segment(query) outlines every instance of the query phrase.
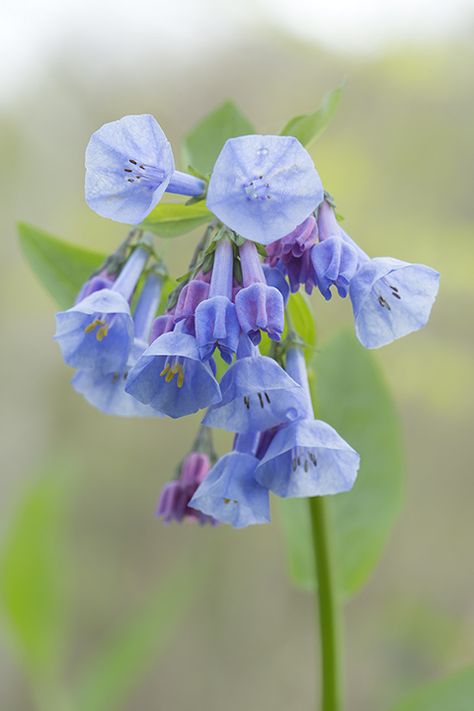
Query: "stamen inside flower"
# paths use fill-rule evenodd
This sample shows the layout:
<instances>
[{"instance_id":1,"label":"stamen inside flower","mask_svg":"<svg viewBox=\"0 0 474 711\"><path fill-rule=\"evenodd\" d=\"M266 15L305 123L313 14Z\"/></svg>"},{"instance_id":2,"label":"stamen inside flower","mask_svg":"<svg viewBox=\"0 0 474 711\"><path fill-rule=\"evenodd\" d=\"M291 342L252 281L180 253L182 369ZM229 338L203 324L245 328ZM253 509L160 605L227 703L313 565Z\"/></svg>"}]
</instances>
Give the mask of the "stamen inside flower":
<instances>
[{"instance_id":1,"label":"stamen inside flower","mask_svg":"<svg viewBox=\"0 0 474 711\"><path fill-rule=\"evenodd\" d=\"M134 159L129 159L124 171L127 182L134 183L146 184L146 186L153 190L160 185L165 177L165 172L159 168L139 162Z\"/></svg>"},{"instance_id":2,"label":"stamen inside flower","mask_svg":"<svg viewBox=\"0 0 474 711\"><path fill-rule=\"evenodd\" d=\"M269 394L265 391L261 392L258 392L257 395L261 409L265 408L265 400L269 405L271 402ZM250 399L250 395L243 395L243 399L245 407L249 410L251 403Z\"/></svg>"},{"instance_id":3,"label":"stamen inside flower","mask_svg":"<svg viewBox=\"0 0 474 711\"><path fill-rule=\"evenodd\" d=\"M177 375L177 384L178 388L182 388L184 381L184 367L178 358L169 362L167 361L163 369L160 374L160 376L165 378L165 382L169 383L173 380L175 375Z\"/></svg>"},{"instance_id":4,"label":"stamen inside flower","mask_svg":"<svg viewBox=\"0 0 474 711\"><path fill-rule=\"evenodd\" d=\"M248 199L253 200L260 200L271 199L270 188L270 184L265 179L263 175L260 175L255 177L247 183L244 183L242 187L243 187Z\"/></svg>"},{"instance_id":5,"label":"stamen inside flower","mask_svg":"<svg viewBox=\"0 0 474 711\"><path fill-rule=\"evenodd\" d=\"M109 325L101 318L97 318L92 322L84 329L84 333L88 334L98 327L96 334L96 339L100 342L107 336L109 329Z\"/></svg>"},{"instance_id":6,"label":"stamen inside flower","mask_svg":"<svg viewBox=\"0 0 474 711\"><path fill-rule=\"evenodd\" d=\"M388 299L390 298L400 300L402 298L397 287L390 284L388 282L386 279L381 279L380 282L384 289L384 295L380 294L378 296L378 302L382 308L385 308L389 311L391 311L391 307Z\"/></svg>"},{"instance_id":7,"label":"stamen inside flower","mask_svg":"<svg viewBox=\"0 0 474 711\"><path fill-rule=\"evenodd\" d=\"M309 471L310 466L317 467L317 458L314 452L305 448L299 448L297 447L292 450L292 457L291 461L292 465L292 471L295 472L302 467L306 473Z\"/></svg>"}]
</instances>

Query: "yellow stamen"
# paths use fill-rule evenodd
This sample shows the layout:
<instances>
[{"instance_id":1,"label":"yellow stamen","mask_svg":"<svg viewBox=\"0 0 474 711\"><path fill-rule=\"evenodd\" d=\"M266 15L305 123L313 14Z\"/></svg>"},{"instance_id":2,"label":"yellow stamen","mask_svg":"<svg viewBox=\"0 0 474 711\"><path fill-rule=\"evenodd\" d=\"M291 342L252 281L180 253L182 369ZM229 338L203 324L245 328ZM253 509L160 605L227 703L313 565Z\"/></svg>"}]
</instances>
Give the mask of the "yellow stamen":
<instances>
[{"instance_id":1,"label":"yellow stamen","mask_svg":"<svg viewBox=\"0 0 474 711\"><path fill-rule=\"evenodd\" d=\"M175 366L173 366L168 372L165 377L165 381L168 383L172 381L176 371L175 370Z\"/></svg>"},{"instance_id":2,"label":"yellow stamen","mask_svg":"<svg viewBox=\"0 0 474 711\"><path fill-rule=\"evenodd\" d=\"M170 365L168 364L166 364L162 371L161 370L160 376L164 376L170 368Z\"/></svg>"},{"instance_id":3,"label":"yellow stamen","mask_svg":"<svg viewBox=\"0 0 474 711\"><path fill-rule=\"evenodd\" d=\"M96 339L100 342L107 336L109 328L107 324L103 324L97 331L96 335Z\"/></svg>"},{"instance_id":4,"label":"yellow stamen","mask_svg":"<svg viewBox=\"0 0 474 711\"><path fill-rule=\"evenodd\" d=\"M93 331L96 327L103 323L104 322L99 319L96 319L87 326L84 330L85 333L89 333Z\"/></svg>"},{"instance_id":5,"label":"yellow stamen","mask_svg":"<svg viewBox=\"0 0 474 711\"><path fill-rule=\"evenodd\" d=\"M181 364L179 364L178 367L178 373L177 382L178 388L182 388L184 381L184 373L183 368Z\"/></svg>"}]
</instances>

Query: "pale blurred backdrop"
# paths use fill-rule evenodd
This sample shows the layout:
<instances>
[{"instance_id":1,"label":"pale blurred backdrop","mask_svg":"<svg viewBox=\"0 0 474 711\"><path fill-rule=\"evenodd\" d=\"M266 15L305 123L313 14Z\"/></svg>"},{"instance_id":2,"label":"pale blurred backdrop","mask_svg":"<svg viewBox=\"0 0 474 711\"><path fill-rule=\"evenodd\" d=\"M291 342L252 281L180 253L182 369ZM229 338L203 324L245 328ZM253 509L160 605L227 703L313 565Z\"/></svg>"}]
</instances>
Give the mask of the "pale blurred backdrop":
<instances>
[{"instance_id":1,"label":"pale blurred backdrop","mask_svg":"<svg viewBox=\"0 0 474 711\"><path fill-rule=\"evenodd\" d=\"M91 409L69 386L70 375L53 340L55 306L20 256L14 222L26 220L76 244L112 251L126 230L93 214L83 201L83 152L90 134L102 123L130 113L153 112L176 149L191 125L225 98L233 98L262 132L277 132L290 116L317 108L324 92L346 80L345 94L334 121L311 151L324 183L336 199L348 232L372 255L388 255L433 266L442 273L441 290L429 327L376 353L398 403L406 445L405 504L382 561L365 590L349 603L346 612L346 689L349 711L381 711L406 688L470 664L474 654L472 424L473 420L474 166L474 3L470 0L435 3L418 0L363 1L257 0L229 3L205 0L173 2L121 1L4 0L0 14L1 291L2 337L2 456L0 533L3 537L27 487L60 458L68 472L62 558L56 560L64 585L66 618L65 685L119 626L151 596L155 588L186 555L203 574L190 609L174 624L161 650L118 709L207 709L211 711L311 709L316 690L312 599L288 583L279 524L242 531L163 525L152 516L159 491L192 441L197 421L130 421L107 417ZM0 708L4 711L36 709L26 677L8 632L2 626L0 646ZM347 302L327 304L316 294L312 300L322 340L352 320ZM171 269L182 274L196 239L195 233L163 245Z\"/></svg>"}]
</instances>

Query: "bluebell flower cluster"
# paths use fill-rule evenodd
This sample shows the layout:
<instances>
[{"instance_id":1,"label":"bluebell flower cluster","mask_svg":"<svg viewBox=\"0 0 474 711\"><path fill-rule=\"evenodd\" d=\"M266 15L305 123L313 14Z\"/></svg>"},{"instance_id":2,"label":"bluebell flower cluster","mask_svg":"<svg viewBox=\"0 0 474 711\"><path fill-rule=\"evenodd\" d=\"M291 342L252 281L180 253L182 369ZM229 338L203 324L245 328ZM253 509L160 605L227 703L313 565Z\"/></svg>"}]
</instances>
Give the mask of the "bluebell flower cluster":
<instances>
[{"instance_id":1,"label":"bluebell flower cluster","mask_svg":"<svg viewBox=\"0 0 474 711\"><path fill-rule=\"evenodd\" d=\"M65 363L76 370L72 386L94 406L107 414L179 418L203 410L199 436L180 466L176 479L164 486L156 512L165 522L191 520L204 524L226 523L238 528L270 521L270 493L284 498L332 495L350 490L356 481L360 455L328 424L314 417L303 345L286 318L287 299L302 286L309 295L315 288L329 301L334 293L351 300L357 337L367 349L382 346L425 325L438 290L439 274L429 267L386 257L371 258L343 231L312 160L298 140L290 136L240 136L226 141L208 178L176 171L170 143L152 115L128 116L105 125L93 134L86 151L86 201L100 216L138 226L168 191L204 201L213 216L185 274L161 307L161 294L166 272L150 238L140 226L131 232L125 243L82 288L73 307L57 314L57 338ZM233 450L218 459L212 446L211 427L234 433Z\"/></svg>"}]
</instances>

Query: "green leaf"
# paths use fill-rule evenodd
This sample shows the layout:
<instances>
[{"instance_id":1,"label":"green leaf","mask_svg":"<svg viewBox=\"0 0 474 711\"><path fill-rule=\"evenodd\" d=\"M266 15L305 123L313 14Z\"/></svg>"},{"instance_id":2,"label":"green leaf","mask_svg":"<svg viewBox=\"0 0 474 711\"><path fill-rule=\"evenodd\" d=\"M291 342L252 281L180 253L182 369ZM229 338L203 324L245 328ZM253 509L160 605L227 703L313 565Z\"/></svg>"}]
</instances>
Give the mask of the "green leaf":
<instances>
[{"instance_id":1,"label":"green leaf","mask_svg":"<svg viewBox=\"0 0 474 711\"><path fill-rule=\"evenodd\" d=\"M393 401L371 353L359 345L352 333L343 332L327 344L313 359L315 379L311 379L311 387L318 417L332 425L361 454L361 467L353 491L328 497L331 531L334 542L336 576L340 593L348 596L361 587L378 561L390 530L400 508L402 489L401 435ZM283 530L286 536L291 576L296 583L308 588L314 587L316 583L312 556L308 506L306 500L288 500L281 503Z\"/></svg>"},{"instance_id":2,"label":"green leaf","mask_svg":"<svg viewBox=\"0 0 474 711\"><path fill-rule=\"evenodd\" d=\"M97 270L106 259L106 255L71 245L39 229L21 222L18 227L21 249L28 263L43 285L60 307L64 309L69 308L74 301L82 285L93 272Z\"/></svg>"},{"instance_id":3,"label":"green leaf","mask_svg":"<svg viewBox=\"0 0 474 711\"><path fill-rule=\"evenodd\" d=\"M210 174L220 151L227 139L241 135L254 134L255 130L249 120L244 116L233 102L226 101L202 119L197 125L186 137L183 144L183 152L185 165L189 165L204 175Z\"/></svg>"},{"instance_id":4,"label":"green leaf","mask_svg":"<svg viewBox=\"0 0 474 711\"><path fill-rule=\"evenodd\" d=\"M299 292L291 294L287 306L287 310L291 323L293 327L304 343L306 347L306 354L307 358L311 357L316 344L317 337L314 316L307 296L304 293Z\"/></svg>"},{"instance_id":5,"label":"green leaf","mask_svg":"<svg viewBox=\"0 0 474 711\"><path fill-rule=\"evenodd\" d=\"M38 684L47 685L57 674L61 656L63 623L62 608L62 590L61 579L64 574L64 565L61 547L64 504L65 466L57 464L40 473L23 497L6 534L0 561L0 602L13 638L29 673Z\"/></svg>"},{"instance_id":6,"label":"green leaf","mask_svg":"<svg viewBox=\"0 0 474 711\"><path fill-rule=\"evenodd\" d=\"M124 626L110 643L91 660L90 667L82 679L75 695L77 711L105 711L117 709L150 665L155 663L159 654L162 650L189 608L200 582L197 577L196 569L188 563L181 565L173 570L160 584L142 610Z\"/></svg>"},{"instance_id":7,"label":"green leaf","mask_svg":"<svg viewBox=\"0 0 474 711\"><path fill-rule=\"evenodd\" d=\"M433 682L416 691L400 703L393 707L392 711L472 711L474 704L474 666L447 678Z\"/></svg>"},{"instance_id":8,"label":"green leaf","mask_svg":"<svg viewBox=\"0 0 474 711\"><path fill-rule=\"evenodd\" d=\"M296 137L305 146L320 137L331 121L335 113L341 99L343 91L343 86L339 86L325 95L320 108L313 113L297 116L290 120L281 131L281 135L288 135Z\"/></svg>"},{"instance_id":9,"label":"green leaf","mask_svg":"<svg viewBox=\"0 0 474 711\"><path fill-rule=\"evenodd\" d=\"M164 203L157 205L142 223L141 227L154 233L161 237L170 238L182 235L214 219L213 215L206 207L203 201L187 205L183 203Z\"/></svg>"}]
</instances>

